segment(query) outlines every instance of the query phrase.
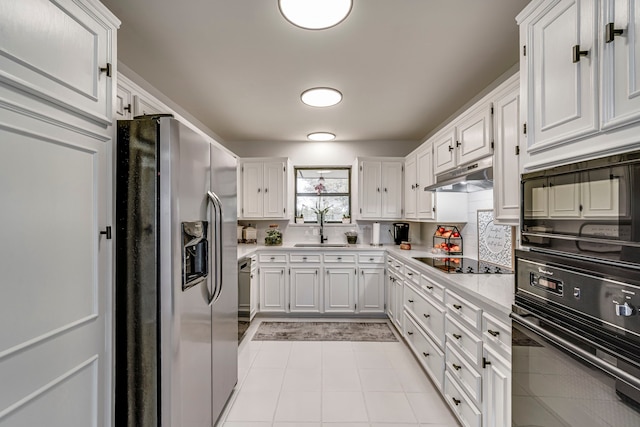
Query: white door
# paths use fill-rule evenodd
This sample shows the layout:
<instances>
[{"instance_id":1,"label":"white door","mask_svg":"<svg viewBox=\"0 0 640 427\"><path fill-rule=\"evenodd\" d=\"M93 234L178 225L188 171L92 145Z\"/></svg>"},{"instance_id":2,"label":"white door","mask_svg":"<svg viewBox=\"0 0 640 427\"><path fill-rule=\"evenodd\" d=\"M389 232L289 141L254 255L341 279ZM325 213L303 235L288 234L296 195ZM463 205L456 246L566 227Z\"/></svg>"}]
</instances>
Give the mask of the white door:
<instances>
[{"instance_id":1,"label":"white door","mask_svg":"<svg viewBox=\"0 0 640 427\"><path fill-rule=\"evenodd\" d=\"M115 120L127 120L132 118L132 100L133 96L130 90L119 85L117 87L115 111Z\"/></svg>"},{"instance_id":2,"label":"white door","mask_svg":"<svg viewBox=\"0 0 640 427\"><path fill-rule=\"evenodd\" d=\"M453 168L456 166L455 146L456 144L456 133L455 126L450 126L450 127L442 131L433 139L434 159L433 166L434 164L434 174L438 174Z\"/></svg>"},{"instance_id":3,"label":"white door","mask_svg":"<svg viewBox=\"0 0 640 427\"><path fill-rule=\"evenodd\" d=\"M364 268L360 268L360 274L358 284L358 293L357 312L362 313L384 313L385 296L384 293L385 269L382 267L368 267Z\"/></svg>"},{"instance_id":4,"label":"white door","mask_svg":"<svg viewBox=\"0 0 640 427\"><path fill-rule=\"evenodd\" d=\"M285 267L260 267L259 273L260 289L260 311L270 311L283 312L286 310L285 279Z\"/></svg>"},{"instance_id":5,"label":"white door","mask_svg":"<svg viewBox=\"0 0 640 427\"><path fill-rule=\"evenodd\" d=\"M284 203L284 188L285 166L283 162L266 162L264 165L264 170L263 187L262 191L264 199L264 203L263 214L264 218L281 218L285 216Z\"/></svg>"},{"instance_id":6,"label":"white door","mask_svg":"<svg viewBox=\"0 0 640 427\"><path fill-rule=\"evenodd\" d=\"M456 125L458 138L456 142L456 146L457 164L462 165L487 156L492 153L492 126L491 105L484 105L481 109L473 112L466 116Z\"/></svg>"},{"instance_id":7,"label":"white door","mask_svg":"<svg viewBox=\"0 0 640 427\"><path fill-rule=\"evenodd\" d=\"M0 267L2 282L0 310L0 425L8 426L108 426L111 412L111 335L112 315L110 273L112 241L100 233L108 224L111 195L107 169L112 141L89 132L77 133L0 109L0 193L3 199L0 214Z\"/></svg>"},{"instance_id":8,"label":"white door","mask_svg":"<svg viewBox=\"0 0 640 427\"><path fill-rule=\"evenodd\" d=\"M241 165L242 183L242 200L241 217L248 218L259 218L263 216L263 201L264 197L263 188L263 164L260 162L255 162L251 163L245 163Z\"/></svg>"},{"instance_id":9,"label":"white door","mask_svg":"<svg viewBox=\"0 0 640 427\"><path fill-rule=\"evenodd\" d=\"M528 72L529 92L533 94L531 117L533 121L529 139L534 144L528 148L547 145L595 132L598 128L598 89L597 66L598 50L596 39L595 18L599 2L591 0L560 0L552 9L530 24L528 48L529 61ZM573 56L574 47L578 52L575 63Z\"/></svg>"},{"instance_id":10,"label":"white door","mask_svg":"<svg viewBox=\"0 0 640 427\"><path fill-rule=\"evenodd\" d=\"M417 154L417 186L416 190L417 194L416 202L417 218L422 219L434 219L434 207L433 192L424 191L424 188L434 183L433 165L432 160L431 147L429 146L426 150L422 151Z\"/></svg>"},{"instance_id":11,"label":"white door","mask_svg":"<svg viewBox=\"0 0 640 427\"><path fill-rule=\"evenodd\" d=\"M490 347L485 345L483 358L487 363L483 373L482 385L483 389L483 426L506 426L511 425L511 368L509 362L505 360L491 349Z\"/></svg>"},{"instance_id":12,"label":"white door","mask_svg":"<svg viewBox=\"0 0 640 427\"><path fill-rule=\"evenodd\" d=\"M605 86L603 104L603 128L607 129L640 120L640 42L638 38L640 34L640 3L636 0L607 0L603 9L605 30L611 23L613 30L622 30L621 34L613 33L614 37L607 42L606 29L603 47L603 82Z\"/></svg>"},{"instance_id":13,"label":"white door","mask_svg":"<svg viewBox=\"0 0 640 427\"><path fill-rule=\"evenodd\" d=\"M416 187L418 183L417 176L417 170L416 155L413 154L406 158L405 163L404 195L404 218L416 218L416 214L417 192Z\"/></svg>"},{"instance_id":14,"label":"white door","mask_svg":"<svg viewBox=\"0 0 640 427\"><path fill-rule=\"evenodd\" d=\"M353 313L355 309L355 285L356 267L350 268L327 267L325 270L324 295L324 311L327 312Z\"/></svg>"},{"instance_id":15,"label":"white door","mask_svg":"<svg viewBox=\"0 0 640 427\"><path fill-rule=\"evenodd\" d=\"M290 306L289 308L291 312L320 312L320 306L319 267L295 267L290 269Z\"/></svg>"},{"instance_id":16,"label":"white door","mask_svg":"<svg viewBox=\"0 0 640 427\"><path fill-rule=\"evenodd\" d=\"M381 218L381 188L382 184L381 179L381 162L377 161L361 161L359 180L361 184L360 192L361 196L361 218Z\"/></svg>"},{"instance_id":17,"label":"white door","mask_svg":"<svg viewBox=\"0 0 640 427\"><path fill-rule=\"evenodd\" d=\"M494 138L495 142L494 161L494 216L497 223L518 224L520 211L520 180L518 159L520 130L519 124L520 110L519 106L520 98L517 85L514 89L494 102L494 113L495 121Z\"/></svg>"},{"instance_id":18,"label":"white door","mask_svg":"<svg viewBox=\"0 0 640 427\"><path fill-rule=\"evenodd\" d=\"M402 162L382 162L381 166L382 184L381 213L381 217L386 218L393 218L398 219L402 217L402 197L403 191L402 182L403 172L402 170L403 166Z\"/></svg>"}]
</instances>

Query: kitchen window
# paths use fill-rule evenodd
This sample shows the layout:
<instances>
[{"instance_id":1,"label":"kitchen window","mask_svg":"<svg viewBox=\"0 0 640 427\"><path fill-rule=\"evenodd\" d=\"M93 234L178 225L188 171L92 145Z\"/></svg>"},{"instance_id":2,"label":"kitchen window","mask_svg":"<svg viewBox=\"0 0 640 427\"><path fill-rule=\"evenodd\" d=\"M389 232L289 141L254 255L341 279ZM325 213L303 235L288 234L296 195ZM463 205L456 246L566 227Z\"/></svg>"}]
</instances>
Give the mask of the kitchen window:
<instances>
[{"instance_id":1,"label":"kitchen window","mask_svg":"<svg viewBox=\"0 0 640 427\"><path fill-rule=\"evenodd\" d=\"M319 223L319 213L324 212L324 221L328 223L340 223L344 217L350 217L351 184L350 186L351 171L350 167L330 168L321 168L295 167L295 190L296 222L300 222L299 218L303 218L305 223Z\"/></svg>"}]
</instances>

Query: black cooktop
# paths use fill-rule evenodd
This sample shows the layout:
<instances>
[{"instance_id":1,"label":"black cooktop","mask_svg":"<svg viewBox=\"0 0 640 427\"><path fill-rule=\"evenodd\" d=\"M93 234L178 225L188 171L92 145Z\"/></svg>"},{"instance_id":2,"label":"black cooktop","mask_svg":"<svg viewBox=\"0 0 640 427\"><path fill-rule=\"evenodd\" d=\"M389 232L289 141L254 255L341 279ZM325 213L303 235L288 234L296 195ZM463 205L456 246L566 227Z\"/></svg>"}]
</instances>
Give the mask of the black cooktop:
<instances>
[{"instance_id":1,"label":"black cooktop","mask_svg":"<svg viewBox=\"0 0 640 427\"><path fill-rule=\"evenodd\" d=\"M513 270L493 264L468 258L438 257L414 257L414 259L433 267L441 270L447 273L464 274L512 274Z\"/></svg>"}]
</instances>

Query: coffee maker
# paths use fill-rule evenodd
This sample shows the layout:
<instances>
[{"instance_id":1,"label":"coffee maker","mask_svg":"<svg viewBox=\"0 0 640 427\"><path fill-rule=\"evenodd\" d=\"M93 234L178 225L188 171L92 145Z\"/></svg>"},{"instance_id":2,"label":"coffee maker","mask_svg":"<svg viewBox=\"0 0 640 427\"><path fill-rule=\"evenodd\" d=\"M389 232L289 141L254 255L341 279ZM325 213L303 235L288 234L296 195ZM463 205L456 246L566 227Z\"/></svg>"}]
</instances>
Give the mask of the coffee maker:
<instances>
[{"instance_id":1,"label":"coffee maker","mask_svg":"<svg viewBox=\"0 0 640 427\"><path fill-rule=\"evenodd\" d=\"M394 241L395 245L400 245L401 243L409 240L409 223L393 223L392 234Z\"/></svg>"}]
</instances>

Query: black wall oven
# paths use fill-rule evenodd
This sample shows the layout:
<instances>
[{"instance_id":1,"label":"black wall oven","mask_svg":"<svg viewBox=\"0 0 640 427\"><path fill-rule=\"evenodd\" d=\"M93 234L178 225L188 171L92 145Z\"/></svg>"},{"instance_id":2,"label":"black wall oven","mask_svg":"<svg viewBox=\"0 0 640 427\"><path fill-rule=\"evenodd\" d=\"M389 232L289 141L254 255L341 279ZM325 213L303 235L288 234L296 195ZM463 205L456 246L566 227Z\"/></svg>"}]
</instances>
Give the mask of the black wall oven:
<instances>
[{"instance_id":1,"label":"black wall oven","mask_svg":"<svg viewBox=\"0 0 640 427\"><path fill-rule=\"evenodd\" d=\"M527 250L516 250L516 290L513 310L512 387L512 426L532 427L579 426L640 426L640 193L640 153L630 153L522 175L521 245Z\"/></svg>"}]
</instances>

